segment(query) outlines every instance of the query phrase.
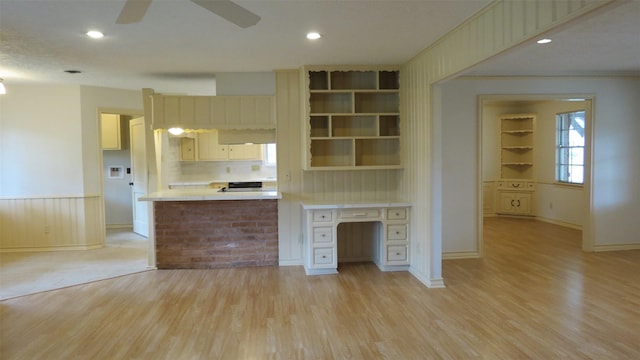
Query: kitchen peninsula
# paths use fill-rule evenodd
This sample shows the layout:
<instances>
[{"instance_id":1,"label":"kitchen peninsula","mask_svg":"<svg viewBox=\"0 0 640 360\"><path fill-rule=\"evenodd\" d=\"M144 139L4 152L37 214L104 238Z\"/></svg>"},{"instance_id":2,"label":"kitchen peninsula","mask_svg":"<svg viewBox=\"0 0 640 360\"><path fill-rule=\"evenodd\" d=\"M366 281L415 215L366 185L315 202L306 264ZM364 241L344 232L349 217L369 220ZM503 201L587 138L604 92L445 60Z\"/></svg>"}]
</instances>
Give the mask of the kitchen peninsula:
<instances>
[{"instance_id":1,"label":"kitchen peninsula","mask_svg":"<svg viewBox=\"0 0 640 360\"><path fill-rule=\"evenodd\" d=\"M282 195L276 191L257 191L223 192L213 189L172 189L150 194L139 199L153 202L156 249L156 264L158 269L197 269L278 265L278 201Z\"/></svg>"}]
</instances>

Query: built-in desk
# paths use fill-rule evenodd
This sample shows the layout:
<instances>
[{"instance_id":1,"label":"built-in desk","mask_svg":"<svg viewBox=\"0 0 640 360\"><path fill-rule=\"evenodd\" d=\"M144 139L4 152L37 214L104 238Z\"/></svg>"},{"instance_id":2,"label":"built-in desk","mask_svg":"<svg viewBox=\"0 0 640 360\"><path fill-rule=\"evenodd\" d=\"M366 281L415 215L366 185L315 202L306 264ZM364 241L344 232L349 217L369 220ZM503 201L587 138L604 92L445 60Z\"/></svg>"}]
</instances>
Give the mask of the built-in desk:
<instances>
[{"instance_id":1,"label":"built-in desk","mask_svg":"<svg viewBox=\"0 0 640 360\"><path fill-rule=\"evenodd\" d=\"M302 203L304 222L304 253L305 270L308 275L333 274L337 273L338 263L338 241L348 241L348 239L338 239L338 226L342 223L361 223L370 222L376 224L372 239L373 249L373 260L382 271L406 271L409 267L409 238L408 229L410 214L410 204L405 202L375 202L345 203L311 202L306 201Z\"/></svg>"}]
</instances>

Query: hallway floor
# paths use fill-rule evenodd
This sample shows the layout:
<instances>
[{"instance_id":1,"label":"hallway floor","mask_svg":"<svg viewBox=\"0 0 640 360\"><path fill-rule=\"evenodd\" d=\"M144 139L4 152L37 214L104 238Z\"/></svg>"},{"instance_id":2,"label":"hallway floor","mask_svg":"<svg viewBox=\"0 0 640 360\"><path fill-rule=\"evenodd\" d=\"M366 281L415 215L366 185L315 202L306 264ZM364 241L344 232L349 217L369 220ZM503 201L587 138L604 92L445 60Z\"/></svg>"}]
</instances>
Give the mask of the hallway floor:
<instances>
[{"instance_id":1,"label":"hallway floor","mask_svg":"<svg viewBox=\"0 0 640 360\"><path fill-rule=\"evenodd\" d=\"M17 297L120 276L148 270L147 266L148 240L126 229L107 230L106 246L101 249L78 251L26 252L0 253L0 300L8 299Z\"/></svg>"}]
</instances>

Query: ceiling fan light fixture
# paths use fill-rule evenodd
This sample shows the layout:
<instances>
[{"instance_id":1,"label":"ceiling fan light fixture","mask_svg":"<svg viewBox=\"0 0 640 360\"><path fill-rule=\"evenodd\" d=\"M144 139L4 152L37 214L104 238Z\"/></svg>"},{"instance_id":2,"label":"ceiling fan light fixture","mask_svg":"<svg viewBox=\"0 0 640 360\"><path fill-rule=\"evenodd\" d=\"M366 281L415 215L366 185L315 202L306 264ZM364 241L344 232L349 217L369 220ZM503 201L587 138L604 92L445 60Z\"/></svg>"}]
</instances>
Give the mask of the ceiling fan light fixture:
<instances>
[{"instance_id":1,"label":"ceiling fan light fixture","mask_svg":"<svg viewBox=\"0 0 640 360\"><path fill-rule=\"evenodd\" d=\"M99 39L104 37L104 35L102 32L95 30L91 30L87 32L86 35L94 39Z\"/></svg>"},{"instance_id":2,"label":"ceiling fan light fixture","mask_svg":"<svg viewBox=\"0 0 640 360\"><path fill-rule=\"evenodd\" d=\"M310 40L317 40L321 38L323 36L320 33L316 32L310 32L306 34L306 38Z\"/></svg>"}]
</instances>

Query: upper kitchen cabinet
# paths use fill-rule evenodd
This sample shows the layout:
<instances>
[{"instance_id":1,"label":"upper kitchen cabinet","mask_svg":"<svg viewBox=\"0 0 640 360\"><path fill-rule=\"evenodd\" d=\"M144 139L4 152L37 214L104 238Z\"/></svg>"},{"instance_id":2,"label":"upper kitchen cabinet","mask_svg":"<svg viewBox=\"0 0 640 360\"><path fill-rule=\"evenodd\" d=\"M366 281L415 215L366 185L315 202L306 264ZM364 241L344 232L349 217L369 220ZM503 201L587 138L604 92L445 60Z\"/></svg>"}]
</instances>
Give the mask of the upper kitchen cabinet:
<instances>
[{"instance_id":1,"label":"upper kitchen cabinet","mask_svg":"<svg viewBox=\"0 0 640 360\"><path fill-rule=\"evenodd\" d=\"M305 170L401 169L399 90L399 71L394 67L377 67L355 68L310 66L302 68L303 90L303 106L305 110L305 124L303 137L305 141L303 166Z\"/></svg>"},{"instance_id":2,"label":"upper kitchen cabinet","mask_svg":"<svg viewBox=\"0 0 640 360\"><path fill-rule=\"evenodd\" d=\"M275 98L271 96L182 96L155 94L153 98L153 129L165 129L173 127L180 127L188 129L275 129Z\"/></svg>"},{"instance_id":3,"label":"upper kitchen cabinet","mask_svg":"<svg viewBox=\"0 0 640 360\"><path fill-rule=\"evenodd\" d=\"M253 160L261 160L261 145L255 144L249 144L227 145L219 143L218 135L218 131L212 130L198 133L196 138L197 150L197 160L202 161Z\"/></svg>"},{"instance_id":4,"label":"upper kitchen cabinet","mask_svg":"<svg viewBox=\"0 0 640 360\"><path fill-rule=\"evenodd\" d=\"M107 114L103 113L101 116L101 127L102 149L105 150L122 150L122 139L120 115L116 114Z\"/></svg>"}]
</instances>

